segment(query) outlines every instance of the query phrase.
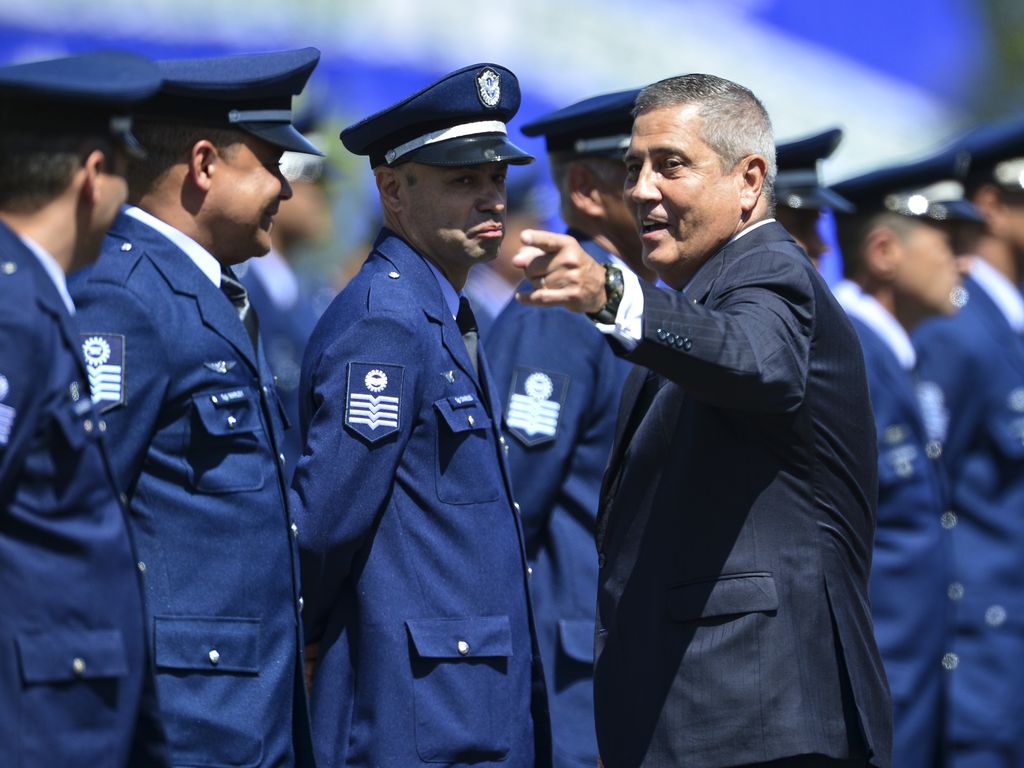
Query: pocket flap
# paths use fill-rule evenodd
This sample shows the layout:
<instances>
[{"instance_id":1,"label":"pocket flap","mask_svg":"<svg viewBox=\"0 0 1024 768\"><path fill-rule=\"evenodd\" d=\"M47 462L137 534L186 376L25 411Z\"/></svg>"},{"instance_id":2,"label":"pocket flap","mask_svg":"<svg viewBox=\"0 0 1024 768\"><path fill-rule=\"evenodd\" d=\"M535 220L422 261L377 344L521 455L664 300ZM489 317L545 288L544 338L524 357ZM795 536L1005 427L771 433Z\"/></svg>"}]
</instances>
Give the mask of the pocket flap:
<instances>
[{"instance_id":1,"label":"pocket flap","mask_svg":"<svg viewBox=\"0 0 1024 768\"><path fill-rule=\"evenodd\" d=\"M158 668L253 673L259 672L260 620L251 618L198 617L164 617L156 616L154 620L155 663Z\"/></svg>"},{"instance_id":2,"label":"pocket flap","mask_svg":"<svg viewBox=\"0 0 1024 768\"><path fill-rule=\"evenodd\" d=\"M434 406L441 415L451 432L456 433L472 430L485 429L491 425L491 420L487 412L474 396L449 397L434 402ZM465 397L473 397L470 402L461 399ZM455 400L462 400L459 405L452 405Z\"/></svg>"},{"instance_id":3,"label":"pocket flap","mask_svg":"<svg viewBox=\"0 0 1024 768\"><path fill-rule=\"evenodd\" d=\"M560 642L565 655L576 661L587 663L594 663L595 624L594 620L577 620L561 619L558 626Z\"/></svg>"},{"instance_id":4,"label":"pocket flap","mask_svg":"<svg viewBox=\"0 0 1024 768\"><path fill-rule=\"evenodd\" d=\"M192 399L201 423L209 435L219 436L243 433L253 433L260 429L258 399L250 387L241 387L228 390L210 391L193 395Z\"/></svg>"},{"instance_id":5,"label":"pocket flap","mask_svg":"<svg viewBox=\"0 0 1024 768\"><path fill-rule=\"evenodd\" d=\"M77 679L117 678L127 675L128 671L122 634L118 629L104 630L65 630L18 634L15 639L23 678L26 683L45 683L64 682Z\"/></svg>"},{"instance_id":6,"label":"pocket flap","mask_svg":"<svg viewBox=\"0 0 1024 768\"><path fill-rule=\"evenodd\" d=\"M671 617L678 622L724 615L778 610L778 599L774 578L770 573L739 574L685 584L671 588L669 595L669 606Z\"/></svg>"},{"instance_id":7,"label":"pocket flap","mask_svg":"<svg viewBox=\"0 0 1024 768\"><path fill-rule=\"evenodd\" d=\"M417 654L422 658L443 658L510 657L512 653L510 624L507 616L490 616L486 617L423 619L405 621Z\"/></svg>"}]
</instances>

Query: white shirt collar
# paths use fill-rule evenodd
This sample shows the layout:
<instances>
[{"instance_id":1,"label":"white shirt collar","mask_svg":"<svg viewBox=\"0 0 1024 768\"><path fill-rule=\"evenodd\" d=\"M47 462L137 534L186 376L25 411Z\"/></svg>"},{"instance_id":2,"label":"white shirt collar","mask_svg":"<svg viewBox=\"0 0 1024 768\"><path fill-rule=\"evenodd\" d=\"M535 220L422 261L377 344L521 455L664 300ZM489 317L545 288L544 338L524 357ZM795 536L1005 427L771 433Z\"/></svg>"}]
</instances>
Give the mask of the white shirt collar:
<instances>
[{"instance_id":1,"label":"white shirt collar","mask_svg":"<svg viewBox=\"0 0 1024 768\"><path fill-rule=\"evenodd\" d=\"M36 257L51 279L69 313L74 316L76 309L67 288L66 275L54 257L45 249L27 236L19 235L22 242Z\"/></svg>"},{"instance_id":2,"label":"white shirt collar","mask_svg":"<svg viewBox=\"0 0 1024 768\"><path fill-rule=\"evenodd\" d=\"M904 328L888 310L873 297L863 292L857 284L848 280L842 280L834 287L834 295L847 314L858 319L874 331L887 345L905 370L912 370L916 364L916 353L909 336Z\"/></svg>"},{"instance_id":3,"label":"white shirt collar","mask_svg":"<svg viewBox=\"0 0 1024 768\"><path fill-rule=\"evenodd\" d=\"M280 310L288 310L295 306L299 298L299 283L294 271L286 260L276 250L272 250L264 256L249 259L243 266L251 270L253 274L265 288L273 304ZM244 274L244 270L235 270L240 274Z\"/></svg>"},{"instance_id":4,"label":"white shirt collar","mask_svg":"<svg viewBox=\"0 0 1024 768\"><path fill-rule=\"evenodd\" d=\"M445 302L451 313L453 318L457 317L460 300L459 295L449 281L429 259L421 256L434 275L441 289Z\"/></svg>"},{"instance_id":5,"label":"white shirt collar","mask_svg":"<svg viewBox=\"0 0 1024 768\"><path fill-rule=\"evenodd\" d=\"M194 240L177 229L145 211L135 206L127 206L123 212L140 222L147 225L161 234L169 240L187 255L191 260L219 289L221 281L221 267L216 258Z\"/></svg>"},{"instance_id":6,"label":"white shirt collar","mask_svg":"<svg viewBox=\"0 0 1024 768\"><path fill-rule=\"evenodd\" d=\"M1014 331L1018 333L1024 332L1024 301L1018 288L994 267L980 257L975 257L972 262L970 270L970 275L981 287L996 305Z\"/></svg>"}]
</instances>

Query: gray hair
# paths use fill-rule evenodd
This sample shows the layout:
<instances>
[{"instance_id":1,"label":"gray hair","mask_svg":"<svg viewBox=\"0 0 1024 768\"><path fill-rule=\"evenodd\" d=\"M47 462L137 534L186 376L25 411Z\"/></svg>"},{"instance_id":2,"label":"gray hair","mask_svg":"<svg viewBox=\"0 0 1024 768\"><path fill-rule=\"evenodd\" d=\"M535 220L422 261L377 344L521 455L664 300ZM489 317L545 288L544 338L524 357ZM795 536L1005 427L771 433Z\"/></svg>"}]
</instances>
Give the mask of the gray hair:
<instances>
[{"instance_id":1,"label":"gray hair","mask_svg":"<svg viewBox=\"0 0 1024 768\"><path fill-rule=\"evenodd\" d=\"M653 109L692 104L700 105L699 115L702 119L701 139L719 155L723 171L729 171L745 157L755 154L765 158L767 165L762 191L768 201L770 210L774 210L774 186L777 168L774 138L770 119L764 106L750 90L729 80L706 74L687 74L666 79L646 86L638 95L633 112L634 117Z\"/></svg>"}]
</instances>

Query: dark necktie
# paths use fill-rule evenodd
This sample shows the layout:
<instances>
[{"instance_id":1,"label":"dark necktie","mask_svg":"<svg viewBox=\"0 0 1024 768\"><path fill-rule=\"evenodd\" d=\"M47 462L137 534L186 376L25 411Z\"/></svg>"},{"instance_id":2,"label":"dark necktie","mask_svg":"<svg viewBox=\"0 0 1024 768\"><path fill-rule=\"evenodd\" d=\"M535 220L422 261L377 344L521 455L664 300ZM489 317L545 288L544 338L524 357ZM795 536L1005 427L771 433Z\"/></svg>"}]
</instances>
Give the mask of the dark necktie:
<instances>
[{"instance_id":1,"label":"dark necktie","mask_svg":"<svg viewBox=\"0 0 1024 768\"><path fill-rule=\"evenodd\" d=\"M229 268L222 269L221 289L234 306L239 317L245 327L251 341L254 351L258 348L258 321L255 310L251 307L246 289Z\"/></svg>"},{"instance_id":2,"label":"dark necktie","mask_svg":"<svg viewBox=\"0 0 1024 768\"><path fill-rule=\"evenodd\" d=\"M467 297L462 296L460 300L458 313L456 317L456 323L461 333L475 373L479 376L478 352L479 336L475 317Z\"/></svg>"}]
</instances>

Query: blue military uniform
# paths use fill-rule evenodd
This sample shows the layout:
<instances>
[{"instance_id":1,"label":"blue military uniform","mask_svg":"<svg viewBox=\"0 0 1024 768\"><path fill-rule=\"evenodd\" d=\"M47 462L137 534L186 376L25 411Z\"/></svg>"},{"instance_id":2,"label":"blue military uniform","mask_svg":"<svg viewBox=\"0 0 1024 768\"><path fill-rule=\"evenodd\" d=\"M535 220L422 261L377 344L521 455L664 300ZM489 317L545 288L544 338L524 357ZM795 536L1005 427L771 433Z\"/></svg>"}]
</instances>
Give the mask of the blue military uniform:
<instances>
[{"instance_id":1,"label":"blue military uniform","mask_svg":"<svg viewBox=\"0 0 1024 768\"><path fill-rule=\"evenodd\" d=\"M531 307L512 301L497 318L485 341L499 391L512 481L522 511L527 553L533 572L530 583L550 705L555 766L594 766L598 761L593 706L593 655L598 567L594 536L601 482L614 435L618 401L631 364L617 356L587 317L561 309ZM636 89L591 98L544 116L522 128L525 135L545 135L548 151L563 158L622 156L631 128ZM569 230L589 254L602 264L618 260L581 232Z\"/></svg>"},{"instance_id":2,"label":"blue military uniform","mask_svg":"<svg viewBox=\"0 0 1024 768\"><path fill-rule=\"evenodd\" d=\"M254 345L234 305L202 267L198 256L223 275L216 258L180 232L137 208L128 208L115 221L95 267L71 285L80 309L84 355L97 370L94 394L108 426L114 467L127 494L152 618L150 629L160 699L176 765L313 765L302 673L298 552L288 507L280 440L283 424L264 348ZM160 62L166 84L148 114L193 116L195 110L290 149L309 146L291 126L285 105L303 86L320 54L309 50L196 61Z\"/></svg>"},{"instance_id":3,"label":"blue military uniform","mask_svg":"<svg viewBox=\"0 0 1024 768\"><path fill-rule=\"evenodd\" d=\"M521 528L502 455L493 378L481 353L477 372L454 316L459 300L453 287L428 260L386 227L360 272L323 315L310 342L303 365L301 418L306 447L293 483L307 601L304 616L308 639L321 645L310 703L319 766L411 766L428 763L529 768L550 764L549 729L541 669L531 614ZM345 130L341 137L350 151L370 155L373 166L404 161L459 166L530 159L504 137L504 123L518 108L518 86L511 72L495 65L477 65L453 73L394 107ZM469 126L453 139L436 139L456 125Z\"/></svg>"},{"instance_id":4,"label":"blue military uniform","mask_svg":"<svg viewBox=\"0 0 1024 768\"><path fill-rule=\"evenodd\" d=\"M92 404L73 307L63 288L63 273L53 257L0 222L0 765L54 768L167 764L145 639L143 595L130 536L102 440L106 424ZM59 105L62 123L45 127L71 136L108 133L109 127L77 130L75 102L84 103L108 120L112 110L125 107L156 90L161 80L154 64L133 55L107 53L0 69L0 109L4 122L3 143L27 111Z\"/></svg>"}]
</instances>

